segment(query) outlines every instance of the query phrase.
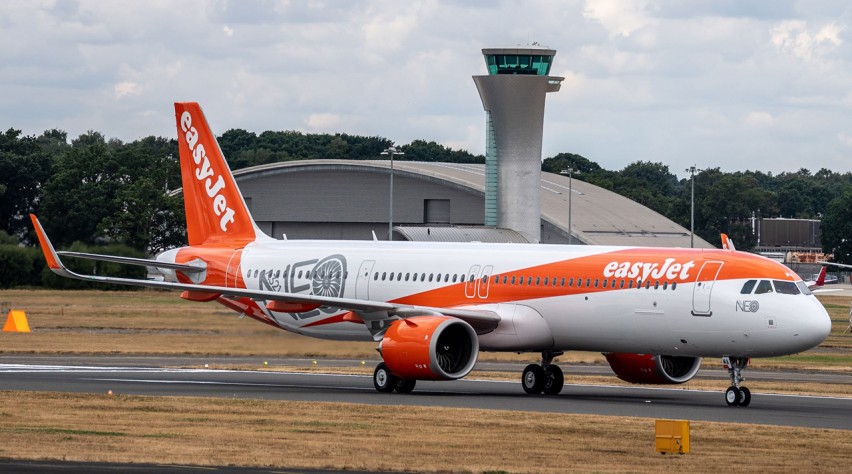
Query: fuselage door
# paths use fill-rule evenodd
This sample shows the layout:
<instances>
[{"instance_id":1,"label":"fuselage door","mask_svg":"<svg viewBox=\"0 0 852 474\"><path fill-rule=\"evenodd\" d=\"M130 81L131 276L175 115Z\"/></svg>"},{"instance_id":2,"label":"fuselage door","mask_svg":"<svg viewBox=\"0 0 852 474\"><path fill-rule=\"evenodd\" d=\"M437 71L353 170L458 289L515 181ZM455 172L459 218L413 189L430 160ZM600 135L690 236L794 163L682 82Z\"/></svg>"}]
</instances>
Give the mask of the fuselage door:
<instances>
[{"instance_id":1,"label":"fuselage door","mask_svg":"<svg viewBox=\"0 0 852 474\"><path fill-rule=\"evenodd\" d=\"M484 299L488 297L490 285L490 278L493 271L493 265L486 265L483 269L481 275L478 291L478 297Z\"/></svg>"},{"instance_id":2,"label":"fuselage door","mask_svg":"<svg viewBox=\"0 0 852 474\"><path fill-rule=\"evenodd\" d=\"M356 285L356 298L359 299L369 300L369 287L370 277L375 261L373 260L364 260L361 264L357 278Z\"/></svg>"},{"instance_id":3,"label":"fuselage door","mask_svg":"<svg viewBox=\"0 0 852 474\"><path fill-rule=\"evenodd\" d=\"M719 261L706 261L703 265L698 273L693 291L693 309L692 314L695 316L712 316L711 305L711 295L717 277L724 263Z\"/></svg>"},{"instance_id":4,"label":"fuselage door","mask_svg":"<svg viewBox=\"0 0 852 474\"><path fill-rule=\"evenodd\" d=\"M240 279L241 265L241 261L243 249L237 249L232 255L229 261L225 277L225 286L233 288L239 287L238 283Z\"/></svg>"},{"instance_id":5,"label":"fuselage door","mask_svg":"<svg viewBox=\"0 0 852 474\"><path fill-rule=\"evenodd\" d=\"M480 265L473 265L470 269L468 273L465 277L465 294L467 298L475 298L477 295L477 291L479 282L478 279L480 272Z\"/></svg>"}]
</instances>

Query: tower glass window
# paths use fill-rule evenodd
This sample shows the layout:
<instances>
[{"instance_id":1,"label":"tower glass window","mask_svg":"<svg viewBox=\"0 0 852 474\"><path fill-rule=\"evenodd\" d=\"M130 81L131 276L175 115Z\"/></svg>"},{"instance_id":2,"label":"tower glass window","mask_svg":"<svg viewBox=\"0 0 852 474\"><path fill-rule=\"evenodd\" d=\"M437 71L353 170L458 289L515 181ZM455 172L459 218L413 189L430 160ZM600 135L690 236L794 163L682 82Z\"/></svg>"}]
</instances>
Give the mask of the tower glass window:
<instances>
[{"instance_id":1,"label":"tower glass window","mask_svg":"<svg viewBox=\"0 0 852 474\"><path fill-rule=\"evenodd\" d=\"M504 74L527 75L534 75L545 76L549 74L552 62L553 56L545 55L493 54L489 54L484 56L488 69L489 75Z\"/></svg>"}]
</instances>

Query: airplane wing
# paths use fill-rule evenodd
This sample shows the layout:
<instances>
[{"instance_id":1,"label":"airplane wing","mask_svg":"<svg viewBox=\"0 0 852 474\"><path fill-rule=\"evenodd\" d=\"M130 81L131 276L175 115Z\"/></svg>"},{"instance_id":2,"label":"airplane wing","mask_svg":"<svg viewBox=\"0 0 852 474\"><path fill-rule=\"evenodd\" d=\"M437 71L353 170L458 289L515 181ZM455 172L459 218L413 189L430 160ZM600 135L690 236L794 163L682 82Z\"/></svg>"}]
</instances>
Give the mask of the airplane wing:
<instances>
[{"instance_id":1,"label":"airplane wing","mask_svg":"<svg viewBox=\"0 0 852 474\"><path fill-rule=\"evenodd\" d=\"M818 261L815 263L819 263L825 265L831 265L843 268L852 269L852 265L836 263L832 262L822 261Z\"/></svg>"},{"instance_id":2,"label":"airplane wing","mask_svg":"<svg viewBox=\"0 0 852 474\"><path fill-rule=\"evenodd\" d=\"M100 261L110 262L124 264L150 267L163 268L178 270L184 273L196 273L203 272L206 268L188 264L184 264L161 262L156 260L106 255L76 252L62 251L57 251L57 255Z\"/></svg>"},{"instance_id":3,"label":"airplane wing","mask_svg":"<svg viewBox=\"0 0 852 474\"><path fill-rule=\"evenodd\" d=\"M413 305L404 305L388 302L277 292L239 288L180 283L78 274L66 268L48 238L36 216L31 214L30 216L36 231L41 247L50 269L58 275L79 280L172 290L179 290L206 294L211 296L240 297L261 301L279 301L289 303L299 303L312 304L354 311L364 321L376 321L425 315L444 315L458 318L470 324L479 335L494 331L501 318L496 312L466 308L443 308ZM125 257L113 257L94 254L85 254L89 257L93 255L104 261L109 258L125 260Z\"/></svg>"},{"instance_id":4,"label":"airplane wing","mask_svg":"<svg viewBox=\"0 0 852 474\"><path fill-rule=\"evenodd\" d=\"M732 251L736 251L736 249L733 240L729 238L727 234L721 232L721 236L722 248L726 250Z\"/></svg>"}]
</instances>

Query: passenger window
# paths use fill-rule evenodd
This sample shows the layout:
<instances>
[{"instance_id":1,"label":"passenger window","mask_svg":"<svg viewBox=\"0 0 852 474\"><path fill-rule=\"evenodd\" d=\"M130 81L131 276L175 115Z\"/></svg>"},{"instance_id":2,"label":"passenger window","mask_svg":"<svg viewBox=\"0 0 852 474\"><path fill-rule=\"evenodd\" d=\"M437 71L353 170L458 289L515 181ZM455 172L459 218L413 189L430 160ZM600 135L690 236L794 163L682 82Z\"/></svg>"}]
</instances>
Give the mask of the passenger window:
<instances>
[{"instance_id":1,"label":"passenger window","mask_svg":"<svg viewBox=\"0 0 852 474\"><path fill-rule=\"evenodd\" d=\"M544 286L547 286L549 281L549 278L547 277L545 277L543 282Z\"/></svg>"},{"instance_id":2,"label":"passenger window","mask_svg":"<svg viewBox=\"0 0 852 474\"><path fill-rule=\"evenodd\" d=\"M744 285L741 290L740 294L751 294L751 293L755 286L757 282L757 280L748 280Z\"/></svg>"},{"instance_id":3,"label":"passenger window","mask_svg":"<svg viewBox=\"0 0 852 474\"><path fill-rule=\"evenodd\" d=\"M633 280L629 280L628 285L628 289L632 289L634 285L634 281Z\"/></svg>"},{"instance_id":4,"label":"passenger window","mask_svg":"<svg viewBox=\"0 0 852 474\"><path fill-rule=\"evenodd\" d=\"M671 288L673 289L671 290L675 290L677 286L677 282L672 282Z\"/></svg>"},{"instance_id":5,"label":"passenger window","mask_svg":"<svg viewBox=\"0 0 852 474\"><path fill-rule=\"evenodd\" d=\"M596 288L598 287L599 283L599 279L595 279L594 286Z\"/></svg>"},{"instance_id":6,"label":"passenger window","mask_svg":"<svg viewBox=\"0 0 852 474\"><path fill-rule=\"evenodd\" d=\"M568 280L568 286L571 287L573 286L574 279L573 277Z\"/></svg>"},{"instance_id":7,"label":"passenger window","mask_svg":"<svg viewBox=\"0 0 852 474\"><path fill-rule=\"evenodd\" d=\"M578 278L577 281L577 285L578 287L582 287L583 285L583 280L580 278Z\"/></svg>"},{"instance_id":8,"label":"passenger window","mask_svg":"<svg viewBox=\"0 0 852 474\"><path fill-rule=\"evenodd\" d=\"M516 277L514 276L512 276L511 280L511 284L515 284L516 280Z\"/></svg>"},{"instance_id":9,"label":"passenger window","mask_svg":"<svg viewBox=\"0 0 852 474\"><path fill-rule=\"evenodd\" d=\"M433 281L433 275L431 272L429 275L428 281L431 282Z\"/></svg>"},{"instance_id":10,"label":"passenger window","mask_svg":"<svg viewBox=\"0 0 852 474\"><path fill-rule=\"evenodd\" d=\"M602 283L602 287L605 288L607 288L608 280L604 279Z\"/></svg>"},{"instance_id":11,"label":"passenger window","mask_svg":"<svg viewBox=\"0 0 852 474\"><path fill-rule=\"evenodd\" d=\"M527 285L532 285L532 278L531 276L527 278Z\"/></svg>"},{"instance_id":12,"label":"passenger window","mask_svg":"<svg viewBox=\"0 0 852 474\"><path fill-rule=\"evenodd\" d=\"M772 293L773 289L770 281L766 280L760 280L755 291L755 294L761 294Z\"/></svg>"},{"instance_id":13,"label":"passenger window","mask_svg":"<svg viewBox=\"0 0 852 474\"><path fill-rule=\"evenodd\" d=\"M452 277L452 281L453 283L457 282L458 276L457 274L453 274Z\"/></svg>"},{"instance_id":14,"label":"passenger window","mask_svg":"<svg viewBox=\"0 0 852 474\"><path fill-rule=\"evenodd\" d=\"M524 279L523 277L519 277L518 282L519 285L523 285L524 283Z\"/></svg>"},{"instance_id":15,"label":"passenger window","mask_svg":"<svg viewBox=\"0 0 852 474\"><path fill-rule=\"evenodd\" d=\"M790 281L774 280L773 282L777 293L781 294L796 295L800 293L795 283Z\"/></svg>"},{"instance_id":16,"label":"passenger window","mask_svg":"<svg viewBox=\"0 0 852 474\"><path fill-rule=\"evenodd\" d=\"M389 280L393 281L394 279L394 272L390 272L389 276Z\"/></svg>"},{"instance_id":17,"label":"passenger window","mask_svg":"<svg viewBox=\"0 0 852 474\"><path fill-rule=\"evenodd\" d=\"M668 282L664 282L663 285L663 290L666 290L668 287Z\"/></svg>"},{"instance_id":18,"label":"passenger window","mask_svg":"<svg viewBox=\"0 0 852 474\"><path fill-rule=\"evenodd\" d=\"M587 287L591 286L591 279L589 278L587 278L585 284L586 288Z\"/></svg>"},{"instance_id":19,"label":"passenger window","mask_svg":"<svg viewBox=\"0 0 852 474\"><path fill-rule=\"evenodd\" d=\"M561 280L561 285L559 285L564 287L566 283L566 279L563 277Z\"/></svg>"},{"instance_id":20,"label":"passenger window","mask_svg":"<svg viewBox=\"0 0 852 474\"><path fill-rule=\"evenodd\" d=\"M502 282L503 284L507 284L508 278L505 274L503 277L503 281Z\"/></svg>"},{"instance_id":21,"label":"passenger window","mask_svg":"<svg viewBox=\"0 0 852 474\"><path fill-rule=\"evenodd\" d=\"M619 288L622 288L623 289L625 285L625 280L620 280Z\"/></svg>"},{"instance_id":22,"label":"passenger window","mask_svg":"<svg viewBox=\"0 0 852 474\"><path fill-rule=\"evenodd\" d=\"M424 273L422 273L420 279L421 282L424 282L426 278L426 274Z\"/></svg>"},{"instance_id":23,"label":"passenger window","mask_svg":"<svg viewBox=\"0 0 852 474\"><path fill-rule=\"evenodd\" d=\"M654 284L654 288L655 290L659 289L659 281L655 281Z\"/></svg>"},{"instance_id":24,"label":"passenger window","mask_svg":"<svg viewBox=\"0 0 852 474\"><path fill-rule=\"evenodd\" d=\"M541 281L541 277L536 277L536 284L537 286L540 285Z\"/></svg>"},{"instance_id":25,"label":"passenger window","mask_svg":"<svg viewBox=\"0 0 852 474\"><path fill-rule=\"evenodd\" d=\"M303 272L301 271L300 270L297 276L298 278L302 278ZM257 276L257 269L255 272L255 276Z\"/></svg>"},{"instance_id":26,"label":"passenger window","mask_svg":"<svg viewBox=\"0 0 852 474\"><path fill-rule=\"evenodd\" d=\"M445 282L449 282L450 275L449 274L445 274L444 281Z\"/></svg>"},{"instance_id":27,"label":"passenger window","mask_svg":"<svg viewBox=\"0 0 852 474\"><path fill-rule=\"evenodd\" d=\"M400 271L397 276L397 281L401 281L402 279L402 274Z\"/></svg>"},{"instance_id":28,"label":"passenger window","mask_svg":"<svg viewBox=\"0 0 852 474\"><path fill-rule=\"evenodd\" d=\"M386 277L387 273L385 272L383 272L381 277L382 281L386 280Z\"/></svg>"},{"instance_id":29,"label":"passenger window","mask_svg":"<svg viewBox=\"0 0 852 474\"><path fill-rule=\"evenodd\" d=\"M645 284L645 289L649 289L650 287L650 281L646 281Z\"/></svg>"},{"instance_id":30,"label":"passenger window","mask_svg":"<svg viewBox=\"0 0 852 474\"><path fill-rule=\"evenodd\" d=\"M379 277L379 273L377 271L374 275L374 280L377 281Z\"/></svg>"}]
</instances>

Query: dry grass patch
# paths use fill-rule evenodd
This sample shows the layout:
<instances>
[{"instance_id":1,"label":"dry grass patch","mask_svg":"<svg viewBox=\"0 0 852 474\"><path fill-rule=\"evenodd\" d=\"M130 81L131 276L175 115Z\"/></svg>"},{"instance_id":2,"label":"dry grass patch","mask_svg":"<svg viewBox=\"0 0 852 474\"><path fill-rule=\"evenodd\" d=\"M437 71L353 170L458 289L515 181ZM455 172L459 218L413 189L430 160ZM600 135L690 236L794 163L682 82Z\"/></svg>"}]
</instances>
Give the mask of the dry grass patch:
<instances>
[{"instance_id":1,"label":"dry grass patch","mask_svg":"<svg viewBox=\"0 0 852 474\"><path fill-rule=\"evenodd\" d=\"M19 392L0 392L0 457L22 459L54 459L107 462L147 462L206 465L273 466L279 467L425 471L590 472L621 472L677 470L694 472L749 471L791 472L796 471L847 472L846 452L852 449L852 442L845 431L700 422L691 422L692 454L685 456L661 456L654 451L654 422L650 419L443 408L172 397L151 397ZM730 458L735 447L736 461Z\"/></svg>"}]
</instances>

